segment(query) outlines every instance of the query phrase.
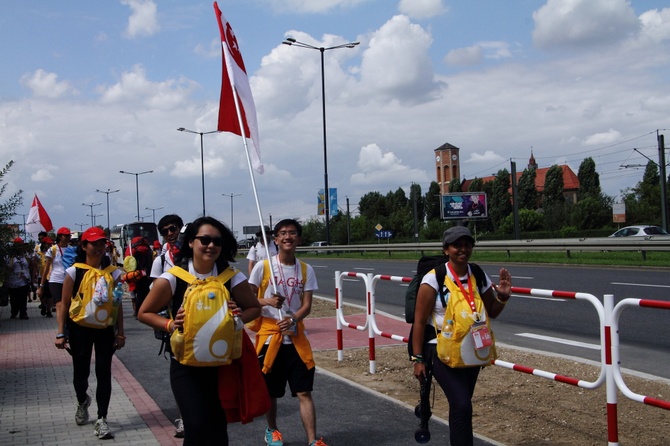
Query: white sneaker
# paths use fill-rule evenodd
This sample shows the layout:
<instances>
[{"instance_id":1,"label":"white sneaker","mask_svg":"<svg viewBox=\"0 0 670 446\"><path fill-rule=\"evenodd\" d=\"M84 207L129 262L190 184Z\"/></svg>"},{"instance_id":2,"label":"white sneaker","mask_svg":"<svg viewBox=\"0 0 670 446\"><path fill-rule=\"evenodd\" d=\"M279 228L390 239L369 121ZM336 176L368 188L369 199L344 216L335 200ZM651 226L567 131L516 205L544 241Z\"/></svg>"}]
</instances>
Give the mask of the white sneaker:
<instances>
[{"instance_id":1,"label":"white sneaker","mask_svg":"<svg viewBox=\"0 0 670 446\"><path fill-rule=\"evenodd\" d=\"M106 418L100 418L95 422L94 433L99 439L113 439L114 437L106 421Z\"/></svg>"},{"instance_id":2,"label":"white sneaker","mask_svg":"<svg viewBox=\"0 0 670 446\"><path fill-rule=\"evenodd\" d=\"M175 420L176 426L175 432L174 435L175 438L184 438L184 424L182 419L180 418L179 418Z\"/></svg>"},{"instance_id":3,"label":"white sneaker","mask_svg":"<svg viewBox=\"0 0 670 446\"><path fill-rule=\"evenodd\" d=\"M75 416L75 421L77 425L82 425L86 424L89 419L88 409L90 405L91 401L91 397L87 394L86 399L83 403L78 404Z\"/></svg>"}]
</instances>

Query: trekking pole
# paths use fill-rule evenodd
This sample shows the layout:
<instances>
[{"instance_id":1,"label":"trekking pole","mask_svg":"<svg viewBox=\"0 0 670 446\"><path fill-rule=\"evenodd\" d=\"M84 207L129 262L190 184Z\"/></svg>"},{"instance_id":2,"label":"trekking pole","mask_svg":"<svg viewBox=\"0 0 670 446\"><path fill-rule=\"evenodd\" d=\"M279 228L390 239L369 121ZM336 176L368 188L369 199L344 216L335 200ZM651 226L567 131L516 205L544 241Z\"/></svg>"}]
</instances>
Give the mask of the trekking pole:
<instances>
[{"instance_id":1,"label":"trekking pole","mask_svg":"<svg viewBox=\"0 0 670 446\"><path fill-rule=\"evenodd\" d=\"M426 374L420 382L420 403L415 408L415 415L421 420L418 428L415 432L415 441L420 444L424 444L430 441L431 436L428 425L429 419L431 418L432 414L430 402L430 394L432 382L432 367L427 367Z\"/></svg>"}]
</instances>

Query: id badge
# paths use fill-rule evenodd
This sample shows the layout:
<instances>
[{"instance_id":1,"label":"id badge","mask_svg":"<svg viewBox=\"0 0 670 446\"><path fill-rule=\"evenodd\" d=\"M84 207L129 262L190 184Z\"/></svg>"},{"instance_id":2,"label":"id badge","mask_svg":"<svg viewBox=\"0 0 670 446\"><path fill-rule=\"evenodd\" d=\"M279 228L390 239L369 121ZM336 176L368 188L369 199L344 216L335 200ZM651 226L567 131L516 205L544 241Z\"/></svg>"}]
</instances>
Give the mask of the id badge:
<instances>
[{"instance_id":1,"label":"id badge","mask_svg":"<svg viewBox=\"0 0 670 446\"><path fill-rule=\"evenodd\" d=\"M485 323L475 323L471 328L471 335L472 335L475 347L477 350L493 346L492 345L492 338L491 333L489 329Z\"/></svg>"}]
</instances>

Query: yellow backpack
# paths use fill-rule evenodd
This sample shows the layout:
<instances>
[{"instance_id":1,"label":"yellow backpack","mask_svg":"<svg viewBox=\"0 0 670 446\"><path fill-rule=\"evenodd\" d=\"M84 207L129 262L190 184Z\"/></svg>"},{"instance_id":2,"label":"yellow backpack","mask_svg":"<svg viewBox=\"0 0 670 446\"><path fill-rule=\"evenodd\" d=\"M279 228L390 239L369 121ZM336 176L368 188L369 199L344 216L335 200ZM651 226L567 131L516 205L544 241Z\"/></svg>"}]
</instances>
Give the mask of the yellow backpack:
<instances>
[{"instance_id":1,"label":"yellow backpack","mask_svg":"<svg viewBox=\"0 0 670 446\"><path fill-rule=\"evenodd\" d=\"M491 338L491 346L477 349L471 332L476 321L470 305L460 289L447 275L444 282L450 293L445 310L444 323L441 331L437 337L437 353L441 361L453 368L458 368L490 365L491 362L497 358L497 352L495 346L495 341L483 301L480 296L479 291L472 274L469 275L469 291L473 296L476 310L480 317L479 322L487 328ZM448 321L452 321L452 328L447 327Z\"/></svg>"},{"instance_id":2,"label":"yellow backpack","mask_svg":"<svg viewBox=\"0 0 670 446\"><path fill-rule=\"evenodd\" d=\"M172 335L170 341L172 353L177 361L184 365L200 367L210 367L230 364L232 360L241 357L242 334L243 330L235 331L235 322L232 312L228 309L229 292L225 285L238 271L234 268L228 267L216 277L210 276L203 280L199 279L181 267L172 267L168 272L187 283L188 287L184 293L182 305L185 311L183 331L176 330Z\"/></svg>"},{"instance_id":3,"label":"yellow backpack","mask_svg":"<svg viewBox=\"0 0 670 446\"><path fill-rule=\"evenodd\" d=\"M270 284L270 278L271 270L268 259L263 260L263 277L260 285L258 288L257 298L261 299L264 297L266 289ZM246 328L254 332L258 332L262 324L262 318L261 316L251 321L246 324ZM298 259L296 261L300 262L302 276L301 276L303 283L307 283L307 264L303 262Z\"/></svg>"},{"instance_id":4,"label":"yellow backpack","mask_svg":"<svg viewBox=\"0 0 670 446\"><path fill-rule=\"evenodd\" d=\"M76 271L74 290L69 310L71 320L81 326L100 329L115 325L118 314L118 306L113 303L113 281L112 274L117 268L111 265L102 270L83 263L73 263Z\"/></svg>"}]
</instances>

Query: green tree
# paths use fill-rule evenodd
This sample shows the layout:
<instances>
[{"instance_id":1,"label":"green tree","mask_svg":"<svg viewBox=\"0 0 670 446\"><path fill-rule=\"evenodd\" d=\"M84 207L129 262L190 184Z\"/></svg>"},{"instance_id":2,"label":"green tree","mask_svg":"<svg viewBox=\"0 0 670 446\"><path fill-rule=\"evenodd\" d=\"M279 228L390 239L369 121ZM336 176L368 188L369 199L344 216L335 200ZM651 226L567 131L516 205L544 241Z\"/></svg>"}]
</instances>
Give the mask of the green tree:
<instances>
[{"instance_id":1,"label":"green tree","mask_svg":"<svg viewBox=\"0 0 670 446\"><path fill-rule=\"evenodd\" d=\"M477 177L475 177L470 183L469 187L468 188L468 192L477 192L484 191L484 184L482 179Z\"/></svg>"},{"instance_id":2,"label":"green tree","mask_svg":"<svg viewBox=\"0 0 670 446\"><path fill-rule=\"evenodd\" d=\"M564 187L563 176L563 171L560 165L553 165L547 172L545 179L542 204L545 216L545 223L548 228L552 230L556 230L562 227L566 222L566 201L563 192Z\"/></svg>"},{"instance_id":3,"label":"green tree","mask_svg":"<svg viewBox=\"0 0 670 446\"><path fill-rule=\"evenodd\" d=\"M538 194L535 183L537 173L535 169L531 168L529 169L525 169L520 177L519 182L517 186L518 190L519 209L526 209L533 210L537 209L538 201Z\"/></svg>"},{"instance_id":4,"label":"green tree","mask_svg":"<svg viewBox=\"0 0 670 446\"><path fill-rule=\"evenodd\" d=\"M436 181L431 182L427 193L424 198L425 204L425 208L426 220L429 222L433 220L440 220L441 217L440 212L440 187Z\"/></svg>"},{"instance_id":5,"label":"green tree","mask_svg":"<svg viewBox=\"0 0 670 446\"><path fill-rule=\"evenodd\" d=\"M7 198L6 201L0 203L0 260L8 256L12 256L16 254L14 251L12 241L15 235L10 225L10 221L16 214L16 209L22 205L22 191L20 190ZM9 172L14 163L11 159L0 172L0 197L4 196L7 186L4 182L4 178ZM3 260L0 270L0 283L3 283L6 276L6 271Z\"/></svg>"},{"instance_id":6,"label":"green tree","mask_svg":"<svg viewBox=\"0 0 670 446\"><path fill-rule=\"evenodd\" d=\"M380 193L375 191L376 192L370 192L362 196L358 205L360 214L371 220L376 220L379 215L388 215L387 209L386 200Z\"/></svg>"},{"instance_id":7,"label":"green tree","mask_svg":"<svg viewBox=\"0 0 670 446\"><path fill-rule=\"evenodd\" d=\"M660 179L658 171L658 167L655 162L649 161L646 166L642 180L633 188L624 191L624 202L626 206L626 221L631 224L651 224L660 225L662 220L661 215Z\"/></svg>"},{"instance_id":8,"label":"green tree","mask_svg":"<svg viewBox=\"0 0 670 446\"><path fill-rule=\"evenodd\" d=\"M499 227L503 220L505 218L513 212L513 207L511 201L511 195L509 191L510 187L510 175L506 168L501 170L499 170L495 178L492 182L490 199L489 200L489 219L492 225L494 231L498 231Z\"/></svg>"},{"instance_id":9,"label":"green tree","mask_svg":"<svg viewBox=\"0 0 670 446\"><path fill-rule=\"evenodd\" d=\"M572 207L571 218L571 224L580 230L589 229L596 229L605 226L611 221L612 215L612 199L603 194L600 184L599 175L596 171L596 165L593 159L589 157L581 162L578 172L578 177L580 184L578 195L578 202Z\"/></svg>"},{"instance_id":10,"label":"green tree","mask_svg":"<svg viewBox=\"0 0 670 446\"><path fill-rule=\"evenodd\" d=\"M578 196L578 200L588 197L592 197L597 199L601 198L602 193L600 184L599 175L596 171L596 166L595 162L591 157L587 157L581 162L578 172L579 187Z\"/></svg>"},{"instance_id":11,"label":"green tree","mask_svg":"<svg viewBox=\"0 0 670 446\"><path fill-rule=\"evenodd\" d=\"M461 192L462 192L462 184L459 178L454 178L450 181L448 189L450 193Z\"/></svg>"}]
</instances>

